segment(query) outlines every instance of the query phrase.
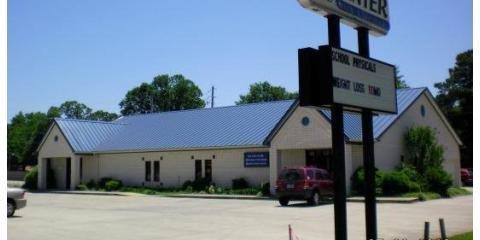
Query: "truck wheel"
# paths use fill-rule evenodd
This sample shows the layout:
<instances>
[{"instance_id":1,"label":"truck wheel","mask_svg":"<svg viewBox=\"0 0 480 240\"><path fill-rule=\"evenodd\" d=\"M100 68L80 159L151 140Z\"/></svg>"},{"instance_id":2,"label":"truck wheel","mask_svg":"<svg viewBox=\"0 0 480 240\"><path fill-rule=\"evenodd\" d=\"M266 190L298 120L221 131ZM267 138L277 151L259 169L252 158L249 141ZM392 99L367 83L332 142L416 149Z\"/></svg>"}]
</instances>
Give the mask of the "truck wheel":
<instances>
[{"instance_id":1,"label":"truck wheel","mask_svg":"<svg viewBox=\"0 0 480 240\"><path fill-rule=\"evenodd\" d=\"M320 197L321 198L319 193L318 192L314 192L312 196L308 201L309 205L313 205L314 206L319 205L320 201Z\"/></svg>"},{"instance_id":2,"label":"truck wheel","mask_svg":"<svg viewBox=\"0 0 480 240\"><path fill-rule=\"evenodd\" d=\"M280 198L279 201L280 205L283 206L287 206L289 202L289 199L287 198Z\"/></svg>"}]
</instances>

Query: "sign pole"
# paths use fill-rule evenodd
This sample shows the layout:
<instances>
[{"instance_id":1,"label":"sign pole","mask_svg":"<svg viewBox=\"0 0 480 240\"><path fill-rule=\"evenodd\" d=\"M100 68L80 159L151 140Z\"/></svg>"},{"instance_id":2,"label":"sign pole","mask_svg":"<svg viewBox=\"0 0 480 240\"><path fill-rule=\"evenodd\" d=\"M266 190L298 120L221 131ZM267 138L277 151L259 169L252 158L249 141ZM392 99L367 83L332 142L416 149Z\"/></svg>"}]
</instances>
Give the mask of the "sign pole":
<instances>
[{"instance_id":1,"label":"sign pole","mask_svg":"<svg viewBox=\"0 0 480 240\"><path fill-rule=\"evenodd\" d=\"M371 110L363 109L362 112L362 129L363 151L363 162L365 174L365 184L364 188L365 202L366 230L366 236L368 240L377 240L376 202L375 175L374 141L373 130L373 115ZM361 27L357 28L358 34L358 39L359 55L366 57L370 57L369 42L369 29Z\"/></svg>"},{"instance_id":2,"label":"sign pole","mask_svg":"<svg viewBox=\"0 0 480 240\"><path fill-rule=\"evenodd\" d=\"M331 108L332 122L332 140L334 160L334 187L335 191L334 198L335 232L335 240L347 240L347 223L346 200L346 188L345 165L345 140L344 133L343 110L342 104L333 104ZM329 46L340 48L341 46L340 23L340 17L335 15L327 15L328 20Z\"/></svg>"}]
</instances>

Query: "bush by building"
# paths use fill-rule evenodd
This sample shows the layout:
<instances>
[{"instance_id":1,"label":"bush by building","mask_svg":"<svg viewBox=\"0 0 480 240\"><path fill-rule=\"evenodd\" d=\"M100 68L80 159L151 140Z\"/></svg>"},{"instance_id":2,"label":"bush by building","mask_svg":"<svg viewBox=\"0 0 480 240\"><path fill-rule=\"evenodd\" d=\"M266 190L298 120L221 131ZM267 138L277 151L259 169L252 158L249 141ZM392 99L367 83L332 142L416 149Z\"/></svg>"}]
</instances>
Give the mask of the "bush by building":
<instances>
[{"instance_id":1,"label":"bush by building","mask_svg":"<svg viewBox=\"0 0 480 240\"><path fill-rule=\"evenodd\" d=\"M428 190L434 192L441 194L443 196L448 196L448 190L452 185L452 178L443 168L435 167L429 167L425 172L424 176L426 185Z\"/></svg>"},{"instance_id":2,"label":"bush by building","mask_svg":"<svg viewBox=\"0 0 480 240\"><path fill-rule=\"evenodd\" d=\"M123 186L122 182L119 180L111 179L105 183L105 190L108 191L116 191L120 190Z\"/></svg>"},{"instance_id":3,"label":"bush by building","mask_svg":"<svg viewBox=\"0 0 480 240\"><path fill-rule=\"evenodd\" d=\"M21 187L32 190L37 189L38 173L38 168L39 167L35 166L26 174L24 180L24 185Z\"/></svg>"},{"instance_id":4,"label":"bush by building","mask_svg":"<svg viewBox=\"0 0 480 240\"><path fill-rule=\"evenodd\" d=\"M409 192L411 184L410 180L407 175L400 171L392 171L390 172L386 172L383 176L383 182L382 186L383 194L389 196L396 195Z\"/></svg>"},{"instance_id":5,"label":"bush by building","mask_svg":"<svg viewBox=\"0 0 480 240\"><path fill-rule=\"evenodd\" d=\"M359 167L354 173L352 177L351 178L352 186L352 191L356 194L360 194L360 195L364 194L365 174L364 169L363 167ZM376 169L376 178L375 176L376 192L378 193L382 193L383 176L383 172Z\"/></svg>"},{"instance_id":6,"label":"bush by building","mask_svg":"<svg viewBox=\"0 0 480 240\"><path fill-rule=\"evenodd\" d=\"M245 189L250 187L249 183L248 182L245 178L235 178L237 179L232 179L232 188L233 190L240 189Z\"/></svg>"}]
</instances>

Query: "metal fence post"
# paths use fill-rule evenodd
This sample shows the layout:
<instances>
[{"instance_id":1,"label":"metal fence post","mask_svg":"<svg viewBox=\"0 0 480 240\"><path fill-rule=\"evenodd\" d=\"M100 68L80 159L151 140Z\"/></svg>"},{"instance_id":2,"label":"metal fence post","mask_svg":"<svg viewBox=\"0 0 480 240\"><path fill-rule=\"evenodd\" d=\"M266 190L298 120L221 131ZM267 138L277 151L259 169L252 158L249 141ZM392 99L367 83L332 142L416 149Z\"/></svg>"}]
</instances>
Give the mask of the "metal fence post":
<instances>
[{"instance_id":1,"label":"metal fence post","mask_svg":"<svg viewBox=\"0 0 480 240\"><path fill-rule=\"evenodd\" d=\"M429 222L425 222L424 229L424 240L429 240L430 238L429 236L430 224Z\"/></svg>"},{"instance_id":2,"label":"metal fence post","mask_svg":"<svg viewBox=\"0 0 480 240\"><path fill-rule=\"evenodd\" d=\"M445 226L444 220L445 219L441 218L439 220L441 235L441 239L443 240L447 240L447 238Z\"/></svg>"}]
</instances>

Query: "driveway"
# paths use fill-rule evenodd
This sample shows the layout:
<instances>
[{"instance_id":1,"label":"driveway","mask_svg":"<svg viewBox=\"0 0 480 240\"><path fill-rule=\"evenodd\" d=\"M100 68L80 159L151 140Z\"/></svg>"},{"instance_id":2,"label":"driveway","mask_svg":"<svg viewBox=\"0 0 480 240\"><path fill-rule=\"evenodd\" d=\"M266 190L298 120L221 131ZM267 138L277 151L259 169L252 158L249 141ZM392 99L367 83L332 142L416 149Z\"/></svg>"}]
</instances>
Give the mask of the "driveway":
<instances>
[{"instance_id":1,"label":"driveway","mask_svg":"<svg viewBox=\"0 0 480 240\"><path fill-rule=\"evenodd\" d=\"M329 204L315 207L310 207L300 203L287 207L279 207L278 203L273 201L243 200L191 199L143 196L103 196L38 193L27 193L28 207L17 212L17 217L8 219L8 240L40 240L71 239L69 240L108 239L120 240L127 239L222 239L287 239L288 234L287 225L291 224L295 232L303 239L334 239L333 218L333 205ZM451 199L439 200L410 204L378 204L378 213L379 237L387 239L399 238L418 239L423 235L423 226L425 221L431 221L431 232L438 237L438 218L444 217L448 235L472 230L472 196ZM364 220L364 208L362 203L348 203L348 223L349 239L365 239Z\"/></svg>"}]
</instances>

